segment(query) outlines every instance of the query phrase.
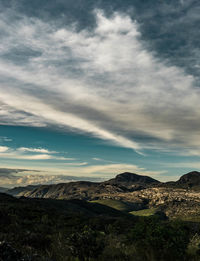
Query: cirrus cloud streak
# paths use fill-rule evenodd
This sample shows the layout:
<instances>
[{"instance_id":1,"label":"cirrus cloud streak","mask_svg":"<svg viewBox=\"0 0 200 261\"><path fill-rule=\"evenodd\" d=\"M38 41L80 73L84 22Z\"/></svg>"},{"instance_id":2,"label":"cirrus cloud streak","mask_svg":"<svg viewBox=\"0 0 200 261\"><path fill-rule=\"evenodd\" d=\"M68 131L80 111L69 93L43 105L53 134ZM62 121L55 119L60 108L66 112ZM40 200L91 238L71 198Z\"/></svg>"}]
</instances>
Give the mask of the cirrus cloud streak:
<instances>
[{"instance_id":1,"label":"cirrus cloud streak","mask_svg":"<svg viewBox=\"0 0 200 261\"><path fill-rule=\"evenodd\" d=\"M140 25L128 16L122 13L114 13L112 17L107 17L100 11L96 10L96 27L91 31L87 30L77 31L75 25L61 28L38 19L24 16L16 21L8 19L12 12L11 10L0 14L1 35L0 54L1 58L0 67L1 82L0 89L0 106L1 124L14 124L34 126L44 126L53 125L79 132L87 133L120 146L134 149L140 153L143 148L156 147L165 144L171 149L177 148L196 147L200 145L198 134L200 130L200 107L199 100L200 96L199 89L195 87L195 81L194 77L185 73L183 69L171 65L166 61L157 58L155 54L146 49L140 37ZM53 157L42 152L40 156L47 159ZM147 143L149 138L152 143Z\"/></svg>"}]
</instances>

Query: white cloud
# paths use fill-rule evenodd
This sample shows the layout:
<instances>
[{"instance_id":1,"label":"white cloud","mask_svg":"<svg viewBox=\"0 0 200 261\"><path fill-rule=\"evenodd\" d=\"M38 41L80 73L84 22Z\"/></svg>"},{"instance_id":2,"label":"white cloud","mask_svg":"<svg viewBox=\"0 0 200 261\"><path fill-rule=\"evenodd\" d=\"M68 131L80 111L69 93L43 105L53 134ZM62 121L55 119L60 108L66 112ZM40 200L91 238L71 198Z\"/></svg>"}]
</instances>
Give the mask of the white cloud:
<instances>
[{"instance_id":1,"label":"white cloud","mask_svg":"<svg viewBox=\"0 0 200 261\"><path fill-rule=\"evenodd\" d=\"M8 151L9 148L5 146L0 146L0 153Z\"/></svg>"},{"instance_id":2,"label":"white cloud","mask_svg":"<svg viewBox=\"0 0 200 261\"><path fill-rule=\"evenodd\" d=\"M81 166L88 165L88 162L74 162L70 163L63 163L63 166L74 166L72 167Z\"/></svg>"},{"instance_id":3,"label":"white cloud","mask_svg":"<svg viewBox=\"0 0 200 261\"><path fill-rule=\"evenodd\" d=\"M76 158L65 157L58 155L52 155L56 153L58 152L52 151L50 151L46 149L41 148L39 149L33 148L29 148L21 147L16 149L10 148L12 147L0 146L0 158L12 159L25 160L49 160L68 161L74 161L75 159Z\"/></svg>"},{"instance_id":4,"label":"white cloud","mask_svg":"<svg viewBox=\"0 0 200 261\"><path fill-rule=\"evenodd\" d=\"M125 172L129 172L139 174L148 175L152 176L157 175L157 176L163 173L165 173L165 171L149 171L136 165L132 164L106 164L104 165L99 165L87 166L80 169L80 173L81 173L93 174L101 176L110 178L120 173Z\"/></svg>"},{"instance_id":5,"label":"white cloud","mask_svg":"<svg viewBox=\"0 0 200 261\"><path fill-rule=\"evenodd\" d=\"M72 128L76 131L85 132L118 145L134 149L138 151L149 146L147 138L143 144L142 139L138 143L132 137L143 137L154 138L153 146L159 147L160 142L170 148L191 146L195 148L200 145L199 133L200 129L199 119L200 115L199 90L194 88L194 78L186 74L183 70L157 58L155 54L147 50L140 38L139 25L128 16L120 13L116 13L108 19L101 11L96 11L97 27L92 31L84 30L77 32L74 27L59 28L36 19L24 17L12 24L7 13L0 14L0 27L8 33L1 38L0 49L0 54L11 58L1 60L0 65L0 73L2 81L0 88L0 106L1 124L15 124L39 126L45 126L52 124L66 128ZM36 56L24 55L21 64L12 57L12 53L19 48L31 49L41 54ZM40 152L46 154L50 153Z\"/></svg>"},{"instance_id":6,"label":"white cloud","mask_svg":"<svg viewBox=\"0 0 200 261\"><path fill-rule=\"evenodd\" d=\"M66 169L63 170L61 175L61 170L57 171L46 171L42 170L38 171L32 170L18 170L17 173L14 168L12 173L9 168L9 174L2 175L0 181L0 186L10 187L17 186L22 186L34 184L53 184L80 180L95 181L101 181L110 179L123 172L127 171L139 174L145 175L149 175L159 177L159 175L163 173L163 171L148 171L145 169L135 165L129 164L116 164L96 165L88 166L83 164L79 164L75 163L74 166L68 164Z\"/></svg>"},{"instance_id":7,"label":"white cloud","mask_svg":"<svg viewBox=\"0 0 200 261\"><path fill-rule=\"evenodd\" d=\"M0 141L3 142L11 142L13 140L11 138L3 136L0 136Z\"/></svg>"},{"instance_id":8,"label":"white cloud","mask_svg":"<svg viewBox=\"0 0 200 261\"><path fill-rule=\"evenodd\" d=\"M30 152L41 153L49 154L58 153L55 151L50 151L46 149L42 148L31 148L21 147L17 149L19 150L18 151L26 152Z\"/></svg>"},{"instance_id":9,"label":"white cloud","mask_svg":"<svg viewBox=\"0 0 200 261\"><path fill-rule=\"evenodd\" d=\"M54 158L50 155L46 154L40 154L36 155L28 155L18 156L19 158L31 160L41 160L50 159Z\"/></svg>"}]
</instances>

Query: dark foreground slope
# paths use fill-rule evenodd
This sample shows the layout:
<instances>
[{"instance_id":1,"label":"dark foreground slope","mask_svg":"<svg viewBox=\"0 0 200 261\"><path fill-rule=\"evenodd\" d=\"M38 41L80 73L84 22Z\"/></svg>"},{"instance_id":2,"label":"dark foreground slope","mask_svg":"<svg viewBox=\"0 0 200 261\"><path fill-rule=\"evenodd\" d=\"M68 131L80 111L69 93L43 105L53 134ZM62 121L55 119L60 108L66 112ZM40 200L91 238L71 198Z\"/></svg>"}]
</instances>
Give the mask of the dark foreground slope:
<instances>
[{"instance_id":1,"label":"dark foreground slope","mask_svg":"<svg viewBox=\"0 0 200 261\"><path fill-rule=\"evenodd\" d=\"M78 237L80 233L86 233L85 237L93 237L88 240L94 240L96 245L96 235L101 239L101 230L116 222L134 223L134 218L127 214L106 206L100 204L90 203L86 201L76 200L63 200L43 199L19 198L18 199L6 194L0 193L0 260L3 261L33 261L52 260L50 261L72 260L77 255L72 251L70 249L71 245L67 246L68 239L71 243L73 235ZM82 244L82 238L79 238L79 244Z\"/></svg>"},{"instance_id":2,"label":"dark foreground slope","mask_svg":"<svg viewBox=\"0 0 200 261\"><path fill-rule=\"evenodd\" d=\"M69 260L74 261L84 261L88 260L92 261L117 260L122 261L127 260L142 261L195 260L199 260L199 247L196 243L200 238L199 234L200 230L200 225L180 222L173 222L165 219L158 213L155 215L147 218L139 217L135 217L102 205L87 202L79 200L65 200L14 198L5 194L0 194L0 260L7 261L65 261Z\"/></svg>"}]
</instances>

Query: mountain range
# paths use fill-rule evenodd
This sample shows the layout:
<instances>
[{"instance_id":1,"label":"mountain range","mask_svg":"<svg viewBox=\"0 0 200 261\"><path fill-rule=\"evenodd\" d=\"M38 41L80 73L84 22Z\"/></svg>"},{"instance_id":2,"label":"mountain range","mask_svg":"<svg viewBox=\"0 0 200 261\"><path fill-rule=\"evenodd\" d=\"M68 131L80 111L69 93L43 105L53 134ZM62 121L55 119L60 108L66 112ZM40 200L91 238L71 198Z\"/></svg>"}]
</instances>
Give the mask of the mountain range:
<instances>
[{"instance_id":1,"label":"mountain range","mask_svg":"<svg viewBox=\"0 0 200 261\"><path fill-rule=\"evenodd\" d=\"M104 195L109 194L127 193L136 191L140 191L149 188L168 188L200 190L200 172L194 171L181 176L179 180L172 182L161 182L148 176L140 175L132 173L126 172L118 175L114 178L107 181L101 182L78 181L74 182L64 183L49 185L30 185L23 187L17 187L10 189L2 189L2 191L6 193L17 197L22 196L34 198L42 198L65 199L84 199L88 200L101 197Z\"/></svg>"},{"instance_id":2,"label":"mountain range","mask_svg":"<svg viewBox=\"0 0 200 261\"><path fill-rule=\"evenodd\" d=\"M31 186L31 185L24 187L16 187L7 191L8 194L19 197L20 196L35 198L42 198L65 199L84 199L88 200L101 197L102 195L111 194L115 194L135 191L155 186L161 183L160 182L150 177L126 172L118 175L114 178L104 182L97 182L81 181L65 183L58 184L52 185L41 185Z\"/></svg>"},{"instance_id":3,"label":"mountain range","mask_svg":"<svg viewBox=\"0 0 200 261\"><path fill-rule=\"evenodd\" d=\"M161 182L150 177L127 172L118 175L114 178L107 181L97 183L97 182L80 181L50 185L45 185L18 187L7 190L6 193L16 197L38 198L68 200L83 200L91 202L96 202L120 210L126 209L129 212L134 211L137 215L137 211L156 210L160 210L166 214L169 218L179 217L187 219L200 219L200 172L194 171L181 176L179 180L172 182Z\"/></svg>"}]
</instances>

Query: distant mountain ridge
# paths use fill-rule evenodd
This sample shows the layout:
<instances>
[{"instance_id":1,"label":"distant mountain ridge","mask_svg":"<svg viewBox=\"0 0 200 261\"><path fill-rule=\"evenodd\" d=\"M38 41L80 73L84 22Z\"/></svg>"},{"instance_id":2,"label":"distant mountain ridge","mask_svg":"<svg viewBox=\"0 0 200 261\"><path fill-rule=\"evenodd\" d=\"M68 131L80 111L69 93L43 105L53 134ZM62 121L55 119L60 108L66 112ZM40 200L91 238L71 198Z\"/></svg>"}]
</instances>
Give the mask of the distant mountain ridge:
<instances>
[{"instance_id":1,"label":"distant mountain ridge","mask_svg":"<svg viewBox=\"0 0 200 261\"><path fill-rule=\"evenodd\" d=\"M5 192L10 195L15 196L23 196L24 194L24 192L31 191L40 186L41 185L27 185L29 186L21 187L17 187L10 189L8 189L1 192Z\"/></svg>"},{"instance_id":2,"label":"distant mountain ridge","mask_svg":"<svg viewBox=\"0 0 200 261\"><path fill-rule=\"evenodd\" d=\"M178 181L174 181L163 183L161 183L161 186L166 187L178 188L187 189L200 190L200 172L196 171L191 171L193 172L190 172L181 176Z\"/></svg>"},{"instance_id":3,"label":"distant mountain ridge","mask_svg":"<svg viewBox=\"0 0 200 261\"><path fill-rule=\"evenodd\" d=\"M115 178L111 179L110 180L105 182L105 184L116 185L116 186L120 186L120 185L130 189L131 188L135 188L140 187L140 188L149 186L153 185L158 184L161 182L148 176L145 176L132 173L126 172L125 172L121 174L118 174Z\"/></svg>"},{"instance_id":4,"label":"distant mountain ridge","mask_svg":"<svg viewBox=\"0 0 200 261\"><path fill-rule=\"evenodd\" d=\"M8 188L2 187L0 187L0 193L2 193L8 191Z\"/></svg>"},{"instance_id":5,"label":"distant mountain ridge","mask_svg":"<svg viewBox=\"0 0 200 261\"><path fill-rule=\"evenodd\" d=\"M176 184L181 185L186 185L188 187L193 187L200 186L200 172L194 171L189 173L188 173L182 176L181 177L176 183Z\"/></svg>"},{"instance_id":6,"label":"distant mountain ridge","mask_svg":"<svg viewBox=\"0 0 200 261\"><path fill-rule=\"evenodd\" d=\"M21 187L17 187L6 191L6 193L19 197L22 196L34 198L41 198L64 199L79 199L92 200L102 198L113 198L117 199L121 197L122 194L127 194L136 191L140 191L146 189L162 187L169 188L184 188L191 189L200 187L200 172L194 171L182 176L178 181L172 182L168 182L164 183L152 178L148 176L140 175L134 173L126 172L119 174L114 178L107 181L96 183L98 182L81 181L65 183L58 184L52 185L44 185Z\"/></svg>"}]
</instances>

